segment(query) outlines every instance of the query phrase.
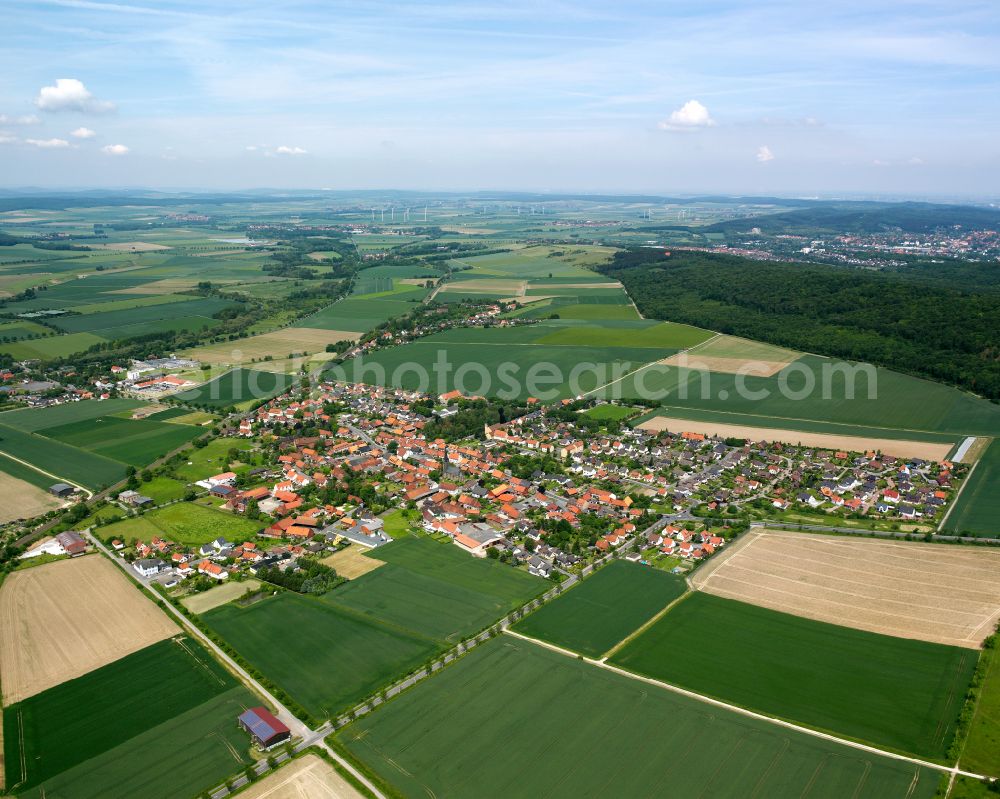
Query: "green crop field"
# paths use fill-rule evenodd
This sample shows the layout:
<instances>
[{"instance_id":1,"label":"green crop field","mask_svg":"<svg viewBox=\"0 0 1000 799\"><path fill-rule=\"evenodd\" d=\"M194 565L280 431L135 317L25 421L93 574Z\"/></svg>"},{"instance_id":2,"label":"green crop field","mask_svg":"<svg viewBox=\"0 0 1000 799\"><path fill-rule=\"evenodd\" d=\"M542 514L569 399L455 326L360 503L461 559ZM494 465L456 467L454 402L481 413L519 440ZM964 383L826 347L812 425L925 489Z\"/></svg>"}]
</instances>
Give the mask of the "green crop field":
<instances>
[{"instance_id":1,"label":"green crop field","mask_svg":"<svg viewBox=\"0 0 1000 799\"><path fill-rule=\"evenodd\" d=\"M326 598L329 602L444 642L455 642L482 629L548 588L548 584L541 579L490 560L471 558L453 546L424 538L408 538L379 548L368 555L384 561L386 565L334 590Z\"/></svg>"},{"instance_id":2,"label":"green crop field","mask_svg":"<svg viewBox=\"0 0 1000 799\"><path fill-rule=\"evenodd\" d=\"M105 339L98 335L88 332L81 332L44 338L19 341L0 345L0 351L18 360L37 359L44 360L65 357L88 349L95 344L101 343Z\"/></svg>"},{"instance_id":3,"label":"green crop field","mask_svg":"<svg viewBox=\"0 0 1000 799\"><path fill-rule=\"evenodd\" d=\"M146 540L153 535L158 535L175 543L186 546L199 546L220 537L235 541L252 537L263 528L263 524L239 515L189 502L180 502L151 510L138 517L123 520L107 527L102 533L106 536L114 536L126 541L136 538ZM140 492L144 491L140 484Z\"/></svg>"},{"instance_id":4,"label":"green crop field","mask_svg":"<svg viewBox=\"0 0 1000 799\"><path fill-rule=\"evenodd\" d=\"M423 799L429 796L477 799L484 796L560 798L590 796L745 799L748 795L773 799L844 799L930 799L938 783L938 774L913 765L883 758L728 712L503 635L477 647L462 659L337 733L336 742L408 798Z\"/></svg>"},{"instance_id":5,"label":"green crop field","mask_svg":"<svg viewBox=\"0 0 1000 799\"><path fill-rule=\"evenodd\" d=\"M53 478L46 475L20 462L0 454L0 471L11 476L24 481L41 489L46 490L54 483Z\"/></svg>"},{"instance_id":6,"label":"green crop field","mask_svg":"<svg viewBox=\"0 0 1000 799\"><path fill-rule=\"evenodd\" d=\"M0 451L25 461L46 472L68 479L93 490L115 483L125 477L126 465L122 462L77 448L38 434L23 432L17 428L0 425Z\"/></svg>"},{"instance_id":7,"label":"green crop field","mask_svg":"<svg viewBox=\"0 0 1000 799\"><path fill-rule=\"evenodd\" d=\"M193 426L153 421L147 419L135 420L111 416L105 416L44 428L39 434L85 450L136 466L144 466L200 435L203 431Z\"/></svg>"},{"instance_id":8,"label":"green crop field","mask_svg":"<svg viewBox=\"0 0 1000 799\"><path fill-rule=\"evenodd\" d=\"M911 430L904 428L890 428L827 422L819 420L794 420L790 421L775 417L682 407L666 405L638 416L629 423L635 426L657 415L696 421L713 422L766 428L791 429L807 432L817 432L851 436L949 443L954 443L963 439L959 434Z\"/></svg>"},{"instance_id":9,"label":"green crop field","mask_svg":"<svg viewBox=\"0 0 1000 799\"><path fill-rule=\"evenodd\" d=\"M256 700L196 642L183 638L159 642L78 678L63 683L4 709L4 742L7 785L21 796L126 797L168 797L208 790L247 763L248 738L235 727L235 716Z\"/></svg>"},{"instance_id":10,"label":"green crop field","mask_svg":"<svg viewBox=\"0 0 1000 799\"><path fill-rule=\"evenodd\" d=\"M663 323L608 321L601 325L567 326L552 332L538 339L539 344L560 344L658 348L676 351L694 346L710 338L714 334L694 327L667 322Z\"/></svg>"},{"instance_id":11,"label":"green crop field","mask_svg":"<svg viewBox=\"0 0 1000 799\"><path fill-rule=\"evenodd\" d=\"M669 406L766 416L785 421L820 421L840 424L974 435L994 435L1000 432L1000 407L954 388L879 368L871 397L867 379L848 380L842 371L830 372L834 361L807 355L772 378L701 372L656 364L606 389L601 395L655 399ZM854 384L853 398L846 386Z\"/></svg>"},{"instance_id":12,"label":"green crop field","mask_svg":"<svg viewBox=\"0 0 1000 799\"><path fill-rule=\"evenodd\" d=\"M1000 537L1000 438L993 440L980 458L945 523L945 529L950 532L964 533L995 537Z\"/></svg>"},{"instance_id":13,"label":"green crop field","mask_svg":"<svg viewBox=\"0 0 1000 799\"><path fill-rule=\"evenodd\" d=\"M546 604L516 624L515 629L519 632L595 658L601 656L687 591L684 579L664 571L616 559L556 599Z\"/></svg>"},{"instance_id":14,"label":"green crop field","mask_svg":"<svg viewBox=\"0 0 1000 799\"><path fill-rule=\"evenodd\" d=\"M613 656L612 661L622 667L751 709L871 743L931 758L945 757L977 657L973 650L886 636L815 621L701 593L693 593Z\"/></svg>"},{"instance_id":15,"label":"green crop field","mask_svg":"<svg viewBox=\"0 0 1000 799\"><path fill-rule=\"evenodd\" d=\"M378 559L436 579L442 582L459 587L482 592L506 602L512 607L520 605L551 587L546 581L492 560L472 558L450 544L443 544L424 538L395 542L378 548L373 554Z\"/></svg>"},{"instance_id":16,"label":"green crop field","mask_svg":"<svg viewBox=\"0 0 1000 799\"><path fill-rule=\"evenodd\" d=\"M412 291L383 298L347 297L297 322L298 327L355 332L366 332L388 320L411 312L428 292L422 288L411 286Z\"/></svg>"},{"instance_id":17,"label":"green crop field","mask_svg":"<svg viewBox=\"0 0 1000 799\"><path fill-rule=\"evenodd\" d=\"M381 547L371 554L387 564L318 598L285 593L246 608L227 606L209 612L202 617L239 652L316 716L334 715L463 638L483 628L548 588L547 582L494 561L472 558L451 545L423 538L407 538Z\"/></svg>"},{"instance_id":18,"label":"green crop field","mask_svg":"<svg viewBox=\"0 0 1000 799\"><path fill-rule=\"evenodd\" d=\"M979 696L968 731L968 735L960 759L960 763L963 769L1000 778L1000 654L994 637L994 645L984 650L981 656L983 675Z\"/></svg>"},{"instance_id":19,"label":"green crop field","mask_svg":"<svg viewBox=\"0 0 1000 799\"><path fill-rule=\"evenodd\" d=\"M401 346L380 350L370 355L343 364L335 373L354 382L391 385L406 389L439 393L460 387L468 393L513 398L536 396L541 398L568 397L590 391L647 363L667 357L675 350L644 347L613 347L527 344L516 346L506 343L489 344L482 341L475 343L440 340L433 336ZM434 364L445 363L445 370L434 370Z\"/></svg>"},{"instance_id":20,"label":"green crop field","mask_svg":"<svg viewBox=\"0 0 1000 799\"><path fill-rule=\"evenodd\" d=\"M172 398L190 405L214 408L222 408L240 403L272 397L282 392L291 384L292 378L286 374L247 369L236 368L211 381L196 388L176 393Z\"/></svg>"},{"instance_id":21,"label":"green crop field","mask_svg":"<svg viewBox=\"0 0 1000 799\"><path fill-rule=\"evenodd\" d=\"M51 427L108 416L123 414L143 405L141 401L125 398L114 398L102 401L90 400L61 404L43 408L21 409L0 413L0 424L17 428L26 432L35 432Z\"/></svg>"},{"instance_id":22,"label":"green crop field","mask_svg":"<svg viewBox=\"0 0 1000 799\"><path fill-rule=\"evenodd\" d=\"M243 608L230 604L210 611L202 616L203 621L222 637L257 669L271 679L316 717L334 716L402 674L428 660L440 648L436 642L372 620L313 597L286 592Z\"/></svg>"}]
</instances>

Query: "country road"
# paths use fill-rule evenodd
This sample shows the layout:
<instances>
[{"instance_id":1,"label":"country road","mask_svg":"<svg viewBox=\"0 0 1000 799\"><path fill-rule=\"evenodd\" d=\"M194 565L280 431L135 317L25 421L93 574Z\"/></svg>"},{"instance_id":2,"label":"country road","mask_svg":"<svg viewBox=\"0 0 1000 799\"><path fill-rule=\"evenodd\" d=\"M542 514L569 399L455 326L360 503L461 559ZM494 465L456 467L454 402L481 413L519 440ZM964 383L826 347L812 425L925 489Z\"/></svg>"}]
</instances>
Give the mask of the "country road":
<instances>
[{"instance_id":1,"label":"country road","mask_svg":"<svg viewBox=\"0 0 1000 799\"><path fill-rule=\"evenodd\" d=\"M634 680L658 687L700 702L731 711L738 714L808 735L872 754L910 763L951 775L960 775L979 780L993 780L993 778L959 769L957 765L951 767L881 749L877 747L829 734L706 696L672 684L634 673L607 663L603 659L593 659L544 641L527 636L509 629L504 629L504 633L574 659L580 658L592 665Z\"/></svg>"},{"instance_id":2,"label":"country road","mask_svg":"<svg viewBox=\"0 0 1000 799\"><path fill-rule=\"evenodd\" d=\"M316 730L311 729L280 702L265 688L169 602L165 602L161 596L147 583L137 578L125 561L111 553L88 529L85 534L92 543L122 569L130 578L153 596L154 600L170 612L185 630L207 647L236 674L242 681L267 700L277 711L276 715L291 731L294 737L298 737L308 744L298 746L297 751L312 745L318 745L332 758L379 799L386 799L379 789L336 752L326 744L323 739L333 728L328 722Z\"/></svg>"}]
</instances>

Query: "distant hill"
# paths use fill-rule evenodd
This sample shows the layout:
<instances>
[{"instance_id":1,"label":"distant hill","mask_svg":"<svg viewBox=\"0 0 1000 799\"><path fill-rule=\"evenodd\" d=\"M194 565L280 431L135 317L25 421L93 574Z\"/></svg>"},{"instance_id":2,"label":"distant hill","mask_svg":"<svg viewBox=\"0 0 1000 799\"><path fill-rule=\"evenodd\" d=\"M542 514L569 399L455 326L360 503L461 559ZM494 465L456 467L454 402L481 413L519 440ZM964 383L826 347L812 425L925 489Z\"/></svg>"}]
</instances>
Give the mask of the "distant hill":
<instances>
[{"instance_id":1,"label":"distant hill","mask_svg":"<svg viewBox=\"0 0 1000 799\"><path fill-rule=\"evenodd\" d=\"M957 227L963 230L984 229L1000 229L1000 210L973 206L910 202L898 203L838 203L829 203L772 214L764 214L720 222L701 228L704 232L746 233L755 227L767 234L821 235L826 234L867 234L898 230L914 233L928 233L941 228Z\"/></svg>"}]
</instances>

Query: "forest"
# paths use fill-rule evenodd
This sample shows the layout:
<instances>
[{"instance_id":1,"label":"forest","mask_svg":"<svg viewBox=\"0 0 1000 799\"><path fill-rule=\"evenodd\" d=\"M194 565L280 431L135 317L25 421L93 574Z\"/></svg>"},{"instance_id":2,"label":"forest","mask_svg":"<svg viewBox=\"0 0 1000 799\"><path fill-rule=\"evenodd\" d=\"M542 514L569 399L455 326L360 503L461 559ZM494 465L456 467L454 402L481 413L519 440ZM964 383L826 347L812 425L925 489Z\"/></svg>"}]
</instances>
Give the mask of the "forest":
<instances>
[{"instance_id":1,"label":"forest","mask_svg":"<svg viewBox=\"0 0 1000 799\"><path fill-rule=\"evenodd\" d=\"M611 262L599 270L608 277L621 281L645 317L686 323L804 351L872 363L963 387L994 401L1000 401L1000 292L987 281L953 281L916 279L903 272L871 272L845 267L809 264L762 262L729 255L680 250L669 255L655 249L635 249L618 252Z\"/></svg>"}]
</instances>

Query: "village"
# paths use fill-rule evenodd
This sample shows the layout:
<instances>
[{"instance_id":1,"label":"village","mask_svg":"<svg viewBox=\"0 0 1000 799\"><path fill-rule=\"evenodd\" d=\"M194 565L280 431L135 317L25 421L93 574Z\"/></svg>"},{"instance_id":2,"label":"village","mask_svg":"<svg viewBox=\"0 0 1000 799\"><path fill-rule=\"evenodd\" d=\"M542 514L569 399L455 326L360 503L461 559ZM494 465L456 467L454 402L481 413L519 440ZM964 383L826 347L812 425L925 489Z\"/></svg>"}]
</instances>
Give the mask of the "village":
<instances>
[{"instance_id":1,"label":"village","mask_svg":"<svg viewBox=\"0 0 1000 799\"><path fill-rule=\"evenodd\" d=\"M259 530L252 536L221 535L197 547L174 544L168 532L147 540L107 539L107 545L130 561L137 575L173 588L194 575L200 590L227 579L259 576L262 569L295 570L303 560L323 560L348 547L364 552L393 541L399 534L428 536L451 543L470 556L492 558L542 577L560 580L603 555L629 544L627 559L682 573L714 554L746 526L745 511L822 513L833 526L853 517L876 518L899 524L939 518L961 477L961 464L719 438L686 431L655 432L613 422L596 422L589 412L602 409L590 401L565 401L547 407L528 399L524 414L504 424L484 425L481 435L455 441L427 437L422 430L437 421L468 414L477 401L454 391L434 397L395 389L348 383L322 383L308 391L272 400L232 424L224 433L268 454L266 464L218 473L196 482L204 500L233 515L258 520ZM117 504L135 514L155 504L138 489L118 493Z\"/></svg>"}]
</instances>

